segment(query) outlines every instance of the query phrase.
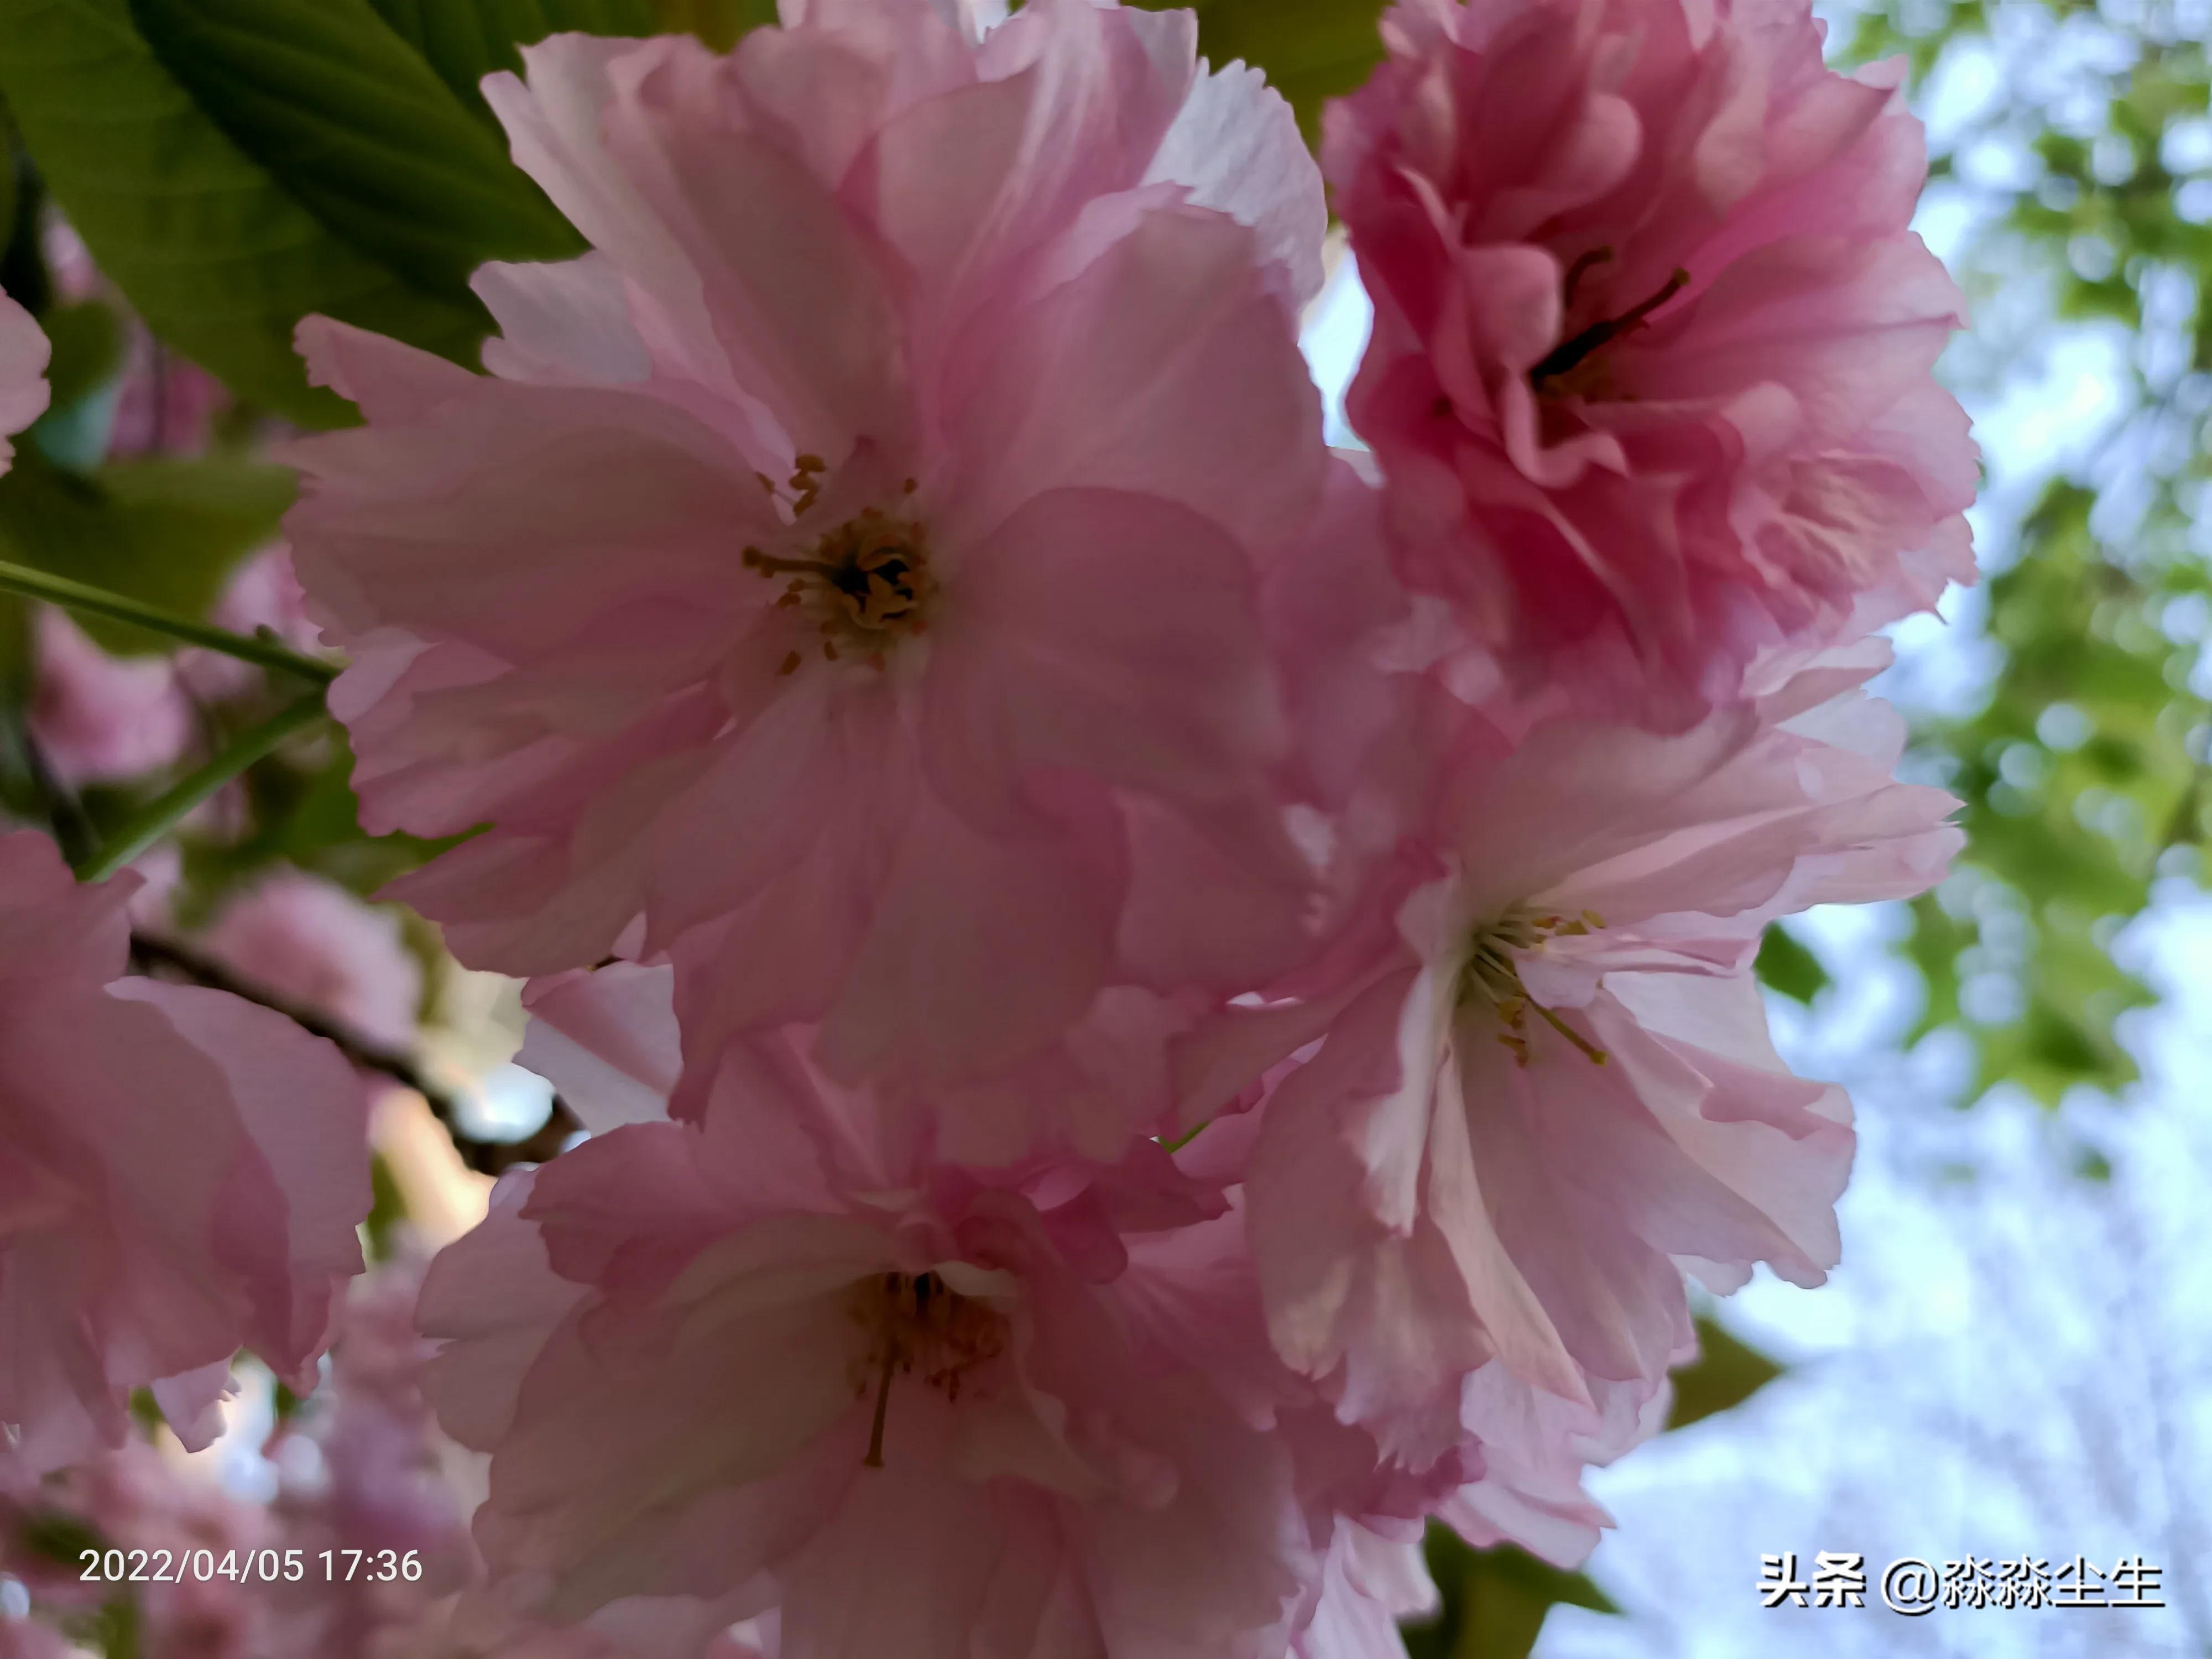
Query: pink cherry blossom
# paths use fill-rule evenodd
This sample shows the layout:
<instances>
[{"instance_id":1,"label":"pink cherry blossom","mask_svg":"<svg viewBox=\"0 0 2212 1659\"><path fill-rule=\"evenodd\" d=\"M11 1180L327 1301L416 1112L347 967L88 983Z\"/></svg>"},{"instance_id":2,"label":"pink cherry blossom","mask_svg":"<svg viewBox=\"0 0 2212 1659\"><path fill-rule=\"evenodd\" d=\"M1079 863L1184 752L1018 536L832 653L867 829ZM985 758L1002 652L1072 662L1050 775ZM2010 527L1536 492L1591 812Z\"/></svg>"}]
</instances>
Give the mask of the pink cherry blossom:
<instances>
[{"instance_id":1,"label":"pink cherry blossom","mask_svg":"<svg viewBox=\"0 0 2212 1659\"><path fill-rule=\"evenodd\" d=\"M501 1188L489 1222L439 1258L424 1291L422 1327L445 1341L429 1389L448 1431L492 1453L490 1497L477 1520L478 1541L505 1583L556 1618L576 1618L623 1595L719 1597L732 1613L777 1608L784 1656L896 1651L918 1659L974 1652L1280 1655L1317 1566L1288 1442L1270 1425L1292 1382L1269 1353L1249 1274L1234 1272L1237 1218L1170 1182L1060 1167L988 1184L947 1168L879 1168L874 1186L850 1183L860 1167L777 1115L715 1112L703 1123L622 1127ZM1250 1333L1227 1364L1230 1330Z\"/></svg>"},{"instance_id":2,"label":"pink cherry blossom","mask_svg":"<svg viewBox=\"0 0 2212 1659\"><path fill-rule=\"evenodd\" d=\"M178 687L173 663L164 657L113 657L90 639L64 612L43 606L36 620L34 693L27 714L28 728L56 776L73 786L135 779L169 769L187 751L195 738L194 711Z\"/></svg>"},{"instance_id":3,"label":"pink cherry blossom","mask_svg":"<svg viewBox=\"0 0 2212 1659\"><path fill-rule=\"evenodd\" d=\"M357 1086L337 1052L275 1014L218 992L125 977L131 877L79 888L45 837L23 832L0 840L0 1422L9 1425L4 1461L37 1470L76 1462L124 1438L129 1391L149 1385L181 1435L199 1441L236 1349L247 1345L298 1389L310 1387L337 1290L362 1265L355 1227L368 1209L368 1163Z\"/></svg>"},{"instance_id":4,"label":"pink cherry blossom","mask_svg":"<svg viewBox=\"0 0 2212 1659\"><path fill-rule=\"evenodd\" d=\"M690 1001L731 1033L804 1021L823 1066L845 1079L1008 1079L1033 1061L1057 1079L1131 1066L1111 1056L1185 1017L1155 1000L1231 994L1297 948L1306 867L1283 830L1276 781L1290 743L1258 592L1325 487L1316 397L1294 346L1292 308L1316 277L1319 186L1284 105L1243 70L1199 76L1190 15L1040 0L978 45L913 0L854 0L754 32L726 58L681 38L635 44L559 37L526 52L529 77L489 83L519 158L598 248L571 265L487 268L477 285L502 324L483 379L359 331L312 319L301 334L315 374L360 404L368 426L300 446L307 492L289 521L300 572L333 640L353 656L331 704L353 736L366 824L434 836L492 826L391 890L440 922L463 960L518 974L551 973L623 955L673 954ZM1158 924L1233 912L1234 927Z\"/></svg>"},{"instance_id":5,"label":"pink cherry blossom","mask_svg":"<svg viewBox=\"0 0 2212 1659\"><path fill-rule=\"evenodd\" d=\"M1417 1535L1392 1540L1355 1521L1340 1522L1326 1559L1316 1611L1291 1647L1291 1659L1402 1659L1407 1649L1398 1623L1437 1611L1439 1597L1426 1570Z\"/></svg>"},{"instance_id":6,"label":"pink cherry blossom","mask_svg":"<svg viewBox=\"0 0 2212 1659\"><path fill-rule=\"evenodd\" d=\"M1492 1531L1571 1559L1603 1522L1575 1489L1571 1471L1635 1443L1669 1366L1692 1351L1680 1262L1717 1291L1735 1289L1759 1261L1795 1283L1816 1285L1837 1257L1834 1208L1853 1151L1848 1103L1838 1088L1792 1077L1773 1051L1749 964L1769 920L1814 903L1904 896L1932 884L1958 842L1947 794L1893 781L1903 722L1846 684L1865 677L1881 653L1801 674L1760 706L1715 715L1678 736L1568 719L1542 723L1512 746L1484 719L1461 709L1437 756L1426 829L1384 866L1334 964L1304 986L1304 1000L1249 1012L1226 1046L1327 1041L1273 1086L1246 1187L1253 1243L1278 1347L1414 1468L1473 1436L1494 1455L1470 1503Z\"/></svg>"},{"instance_id":7,"label":"pink cherry blossom","mask_svg":"<svg viewBox=\"0 0 2212 1659\"><path fill-rule=\"evenodd\" d=\"M1946 581L1972 575L1964 511L1977 482L1966 416L1929 375L1961 303L1942 267L1907 228L1926 169L1921 128L1900 101L1901 60L1840 76L1822 66L1820 28L1799 0L1516 0L1497 4L1403 0L1384 19L1389 59L1364 89L1328 112L1324 159L1376 310L1374 337L1349 400L1352 417L1389 472L1404 568L1414 585L1448 597L1522 688L1569 686L1582 706L1677 731L1738 696L1745 665L1778 641L1837 640L1934 602Z\"/></svg>"},{"instance_id":8,"label":"pink cherry blossom","mask_svg":"<svg viewBox=\"0 0 2212 1659\"><path fill-rule=\"evenodd\" d=\"M7 439L32 424L46 409L51 392L45 377L52 349L43 332L21 306L0 291L0 473L9 470L14 451Z\"/></svg>"},{"instance_id":9,"label":"pink cherry blossom","mask_svg":"<svg viewBox=\"0 0 2212 1659\"><path fill-rule=\"evenodd\" d=\"M415 1037L423 983L421 966L406 945L397 912L366 904L333 881L301 871L285 868L269 874L224 901L198 943L244 980L343 1024L352 1032L388 1046L404 1048Z\"/></svg>"}]
</instances>

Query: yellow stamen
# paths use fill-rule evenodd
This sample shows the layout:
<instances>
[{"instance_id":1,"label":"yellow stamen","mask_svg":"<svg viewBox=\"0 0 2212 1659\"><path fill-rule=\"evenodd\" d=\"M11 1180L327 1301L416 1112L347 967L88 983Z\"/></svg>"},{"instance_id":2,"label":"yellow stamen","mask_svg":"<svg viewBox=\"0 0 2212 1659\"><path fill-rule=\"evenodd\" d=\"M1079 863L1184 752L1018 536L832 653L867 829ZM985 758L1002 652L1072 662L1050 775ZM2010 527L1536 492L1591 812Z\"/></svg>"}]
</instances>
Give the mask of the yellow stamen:
<instances>
[{"instance_id":1,"label":"yellow stamen","mask_svg":"<svg viewBox=\"0 0 2212 1659\"><path fill-rule=\"evenodd\" d=\"M1603 922L1588 909L1573 921L1554 914L1531 915L1516 905L1474 933L1460 978L1458 1000L1462 1006L1479 999L1489 1002L1505 1029L1497 1039L1514 1054L1517 1065L1526 1068L1533 1059L1526 1030L1530 1009L1594 1064L1606 1065L1610 1055L1571 1027L1557 1012L1531 997L1521 981L1516 958L1520 952L1539 948L1551 937L1584 936Z\"/></svg>"}]
</instances>

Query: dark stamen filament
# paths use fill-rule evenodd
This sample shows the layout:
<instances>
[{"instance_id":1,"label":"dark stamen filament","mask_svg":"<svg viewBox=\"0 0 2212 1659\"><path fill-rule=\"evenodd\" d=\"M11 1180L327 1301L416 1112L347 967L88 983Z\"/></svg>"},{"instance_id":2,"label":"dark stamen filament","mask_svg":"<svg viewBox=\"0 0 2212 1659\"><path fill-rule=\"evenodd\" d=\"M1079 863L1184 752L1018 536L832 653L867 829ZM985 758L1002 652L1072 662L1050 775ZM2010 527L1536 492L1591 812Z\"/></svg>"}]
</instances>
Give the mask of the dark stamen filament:
<instances>
[{"instance_id":1,"label":"dark stamen filament","mask_svg":"<svg viewBox=\"0 0 2212 1659\"><path fill-rule=\"evenodd\" d=\"M1529 370L1530 381L1540 389L1542 383L1567 374L1598 349L1641 326L1646 319L1690 282L1690 274L1679 267L1658 291L1618 318L1601 320L1559 345ZM1595 260L1593 255L1584 255L1569 273L1570 294L1572 282Z\"/></svg>"}]
</instances>

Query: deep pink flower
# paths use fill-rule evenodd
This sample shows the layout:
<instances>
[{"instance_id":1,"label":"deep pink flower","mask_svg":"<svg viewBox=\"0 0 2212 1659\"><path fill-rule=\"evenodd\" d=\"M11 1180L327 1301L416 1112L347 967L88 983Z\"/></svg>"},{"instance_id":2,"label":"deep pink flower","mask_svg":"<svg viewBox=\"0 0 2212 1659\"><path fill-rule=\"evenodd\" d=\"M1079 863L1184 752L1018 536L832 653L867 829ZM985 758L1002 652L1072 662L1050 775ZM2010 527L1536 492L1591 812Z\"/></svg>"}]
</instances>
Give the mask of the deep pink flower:
<instances>
[{"instance_id":1,"label":"deep pink flower","mask_svg":"<svg viewBox=\"0 0 2212 1659\"><path fill-rule=\"evenodd\" d=\"M0 1422L9 1425L10 1458L34 1470L75 1462L124 1438L129 1391L149 1384L181 1434L198 1438L238 1347L248 1345L295 1388L310 1388L337 1291L362 1265L355 1229L368 1208L368 1161L357 1086L337 1052L273 1013L217 992L125 977L131 878L79 888L45 837L25 832L0 840Z\"/></svg>"},{"instance_id":2,"label":"deep pink flower","mask_svg":"<svg viewBox=\"0 0 2212 1659\"><path fill-rule=\"evenodd\" d=\"M1571 687L1580 705L1675 731L1740 695L1742 670L1761 649L1794 641L1832 641L1934 602L1946 581L1972 575L1964 511L1977 482L1966 416L1929 374L1959 315L1960 295L1908 225L1926 168L1921 128L1899 96L1899 63L1840 76L1822 66L1820 28L1801 0L1402 0L1384 19L1389 58L1365 88L1328 112L1324 161L1376 307L1375 332L1350 398L1351 416L1388 471L1408 580L1456 602L1475 635L1523 687Z\"/></svg>"},{"instance_id":3,"label":"deep pink flower","mask_svg":"<svg viewBox=\"0 0 2212 1659\"><path fill-rule=\"evenodd\" d=\"M1197 80L1190 15L1040 0L978 46L915 0L855 0L751 35L726 59L678 38L639 44L561 37L528 52L529 80L489 83L520 157L599 250L571 265L488 268L477 284L503 324L482 379L360 331L313 319L301 337L317 374L362 404L368 426L301 446L308 492L289 522L301 578L354 665L332 695L354 739L366 823L431 835L492 826L392 890L436 919L464 960L525 975L668 951L726 1028L811 1022L822 1063L844 1078L995 1076L1128 1018L1115 999L1240 990L1250 971L1296 945L1304 867L1282 830L1273 776L1288 740L1257 595L1273 559L1304 530L1325 477L1315 395L1294 347L1291 308L1313 280L1321 202L1285 107L1244 70ZM1148 924L1223 911L1234 927Z\"/></svg>"},{"instance_id":4,"label":"deep pink flower","mask_svg":"<svg viewBox=\"0 0 2212 1659\"><path fill-rule=\"evenodd\" d=\"M7 471L14 452L7 439L32 424L47 408L51 392L45 377L52 347L37 325L19 304L0 292L0 473Z\"/></svg>"},{"instance_id":5,"label":"deep pink flower","mask_svg":"<svg viewBox=\"0 0 2212 1659\"><path fill-rule=\"evenodd\" d=\"M1886 706L1839 688L1870 672L1881 652L1802 673L1760 706L1716 715L1674 737L1601 723L1553 720L1510 745L1481 717L1461 711L1437 756L1426 830L1395 849L1334 963L1301 986L1302 1000L1240 1015L1220 1041L1248 1056L1271 1029L1279 1048L1327 1039L1272 1088L1246 1187L1253 1242L1278 1347L1412 1468L1472 1437L1498 1448L1469 1503L1498 1532L1564 1556L1601 1520L1574 1488L1573 1470L1634 1443L1668 1367L1690 1350L1680 1262L1716 1291L1734 1290L1759 1261L1798 1284L1817 1284L1837 1255L1833 1206L1852 1156L1849 1106L1840 1089L1792 1077L1772 1050L1750 963L1769 920L1814 903L1904 896L1932 884L1958 842L1948 795L1892 781L1903 724Z\"/></svg>"}]
</instances>

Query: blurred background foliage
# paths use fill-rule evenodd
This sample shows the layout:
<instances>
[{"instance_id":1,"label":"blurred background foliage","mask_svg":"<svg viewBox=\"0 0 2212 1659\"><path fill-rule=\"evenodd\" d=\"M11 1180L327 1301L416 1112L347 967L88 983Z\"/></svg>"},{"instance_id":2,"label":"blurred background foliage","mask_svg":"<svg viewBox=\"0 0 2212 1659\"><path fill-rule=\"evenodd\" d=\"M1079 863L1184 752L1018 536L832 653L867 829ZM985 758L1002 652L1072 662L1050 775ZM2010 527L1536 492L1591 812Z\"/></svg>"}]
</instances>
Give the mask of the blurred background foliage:
<instances>
[{"instance_id":1,"label":"blurred background foliage","mask_svg":"<svg viewBox=\"0 0 2212 1659\"><path fill-rule=\"evenodd\" d=\"M2212 809L2206 762L2212 735L2212 546L2203 512L2212 484L2212 142L2205 0L1886 0L1840 16L1831 47L1845 67L1902 53L1933 121L1930 204L1978 321L1946 363L1961 392L1994 397L2066 341L2095 343L2111 382L2094 443L2061 444L2055 470L1988 456L1994 490L1980 517L1985 584L1954 608L1978 647L1975 682L1917 702L1911 769L1962 797L1970 848L1952 879L1912 907L1901 946L1927 985L1914 1042L1937 1032L1972 1051L1960 1103L2008 1083L2050 1104L2079 1085L2112 1091L2134 1076L2115 1021L2151 994L2109 951L2160 878L2199 879ZM71 575L198 616L236 564L272 537L290 485L254 448L272 426L342 424L351 409L306 380L290 344L299 319L319 311L471 362L489 323L466 277L484 259L562 258L575 236L507 157L476 83L550 32L687 30L721 47L774 15L772 0L0 0L0 284L36 313L55 342L54 405L0 487L0 559ZM368 893L432 849L359 831L343 745L327 738L280 750L247 775L246 830L187 842L187 890L201 897L289 861ZM1376 60L1378 0L1196 0L1204 52L1265 68L1313 134L1323 100L1355 85ZM1593 1583L1511 1551L1474 1552L1439 1532L1430 1552L1447 1606L1409 1638L1416 1659L1520 1659L1554 1604L1611 1609ZM211 371L230 396L202 453L111 459L106 438L125 362L144 349ZM29 666L26 606L0 599L0 799L19 817L52 811L20 741ZM1729 1408L1778 1374L1775 1363L1701 1319L1702 1357L1678 1376L1673 1428ZM1815 1004L1827 988L1819 957L1779 929L1759 957L1760 976L1780 994ZM82 239L106 286L71 299L48 265L46 234L58 214ZM96 836L175 781L161 777L69 804ZM94 624L100 645L126 654L157 645L126 628Z\"/></svg>"},{"instance_id":2,"label":"blurred background foliage","mask_svg":"<svg viewBox=\"0 0 2212 1659\"><path fill-rule=\"evenodd\" d=\"M2077 1085L2112 1091L2136 1074L2114 1022L2151 993L2111 957L2113 936L2148 905L2156 878L2201 878L2212 797L2206 787L2212 684L2204 667L2212 555L2205 509L2212 479L2212 117L2208 117L2208 8L2199 0L2106 0L2100 4L1883 0L1841 33L1844 63L1905 55L1924 107L1940 103L1931 147L1931 199L1966 222L1952 261L1977 321L1948 362L1961 391L1996 395L2008 379L2033 374L2061 338L2097 340L2111 395L2096 433L2017 504L1991 500L1979 527L1986 590L1971 606L1988 641L1986 683L1959 708L1919 719L1914 764L1963 798L1969 848L1954 878L1915 904L1907 951L1928 982L1917 1035L1948 1027L1972 1039L1976 1060L1966 1098L2007 1082L2051 1105ZM1985 456L1994 480L2012 457Z\"/></svg>"}]
</instances>

